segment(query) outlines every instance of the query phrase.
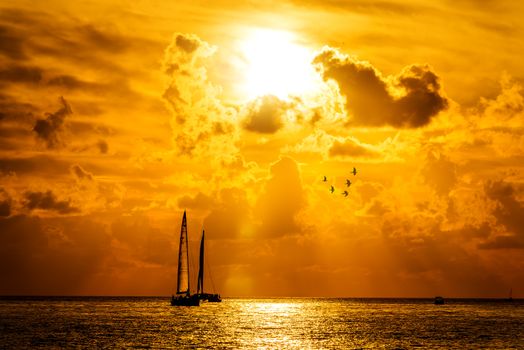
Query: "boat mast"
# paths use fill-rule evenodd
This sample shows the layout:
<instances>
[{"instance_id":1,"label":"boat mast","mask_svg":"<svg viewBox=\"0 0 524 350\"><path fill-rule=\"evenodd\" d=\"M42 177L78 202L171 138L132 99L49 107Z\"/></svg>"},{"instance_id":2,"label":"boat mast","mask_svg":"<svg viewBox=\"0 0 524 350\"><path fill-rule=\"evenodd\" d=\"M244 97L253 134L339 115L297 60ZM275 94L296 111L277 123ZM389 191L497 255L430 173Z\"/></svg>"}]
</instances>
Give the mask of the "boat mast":
<instances>
[{"instance_id":1,"label":"boat mast","mask_svg":"<svg viewBox=\"0 0 524 350\"><path fill-rule=\"evenodd\" d=\"M202 295L204 292L204 242L205 232L203 229L200 247L199 266L198 282L197 289L197 293L201 293Z\"/></svg>"},{"instance_id":2,"label":"boat mast","mask_svg":"<svg viewBox=\"0 0 524 350\"><path fill-rule=\"evenodd\" d=\"M184 211L182 223L180 236L179 251L178 268L177 283L177 294L190 294L190 287L189 264L189 258L188 254L189 252L188 245L187 226L186 211Z\"/></svg>"}]
</instances>

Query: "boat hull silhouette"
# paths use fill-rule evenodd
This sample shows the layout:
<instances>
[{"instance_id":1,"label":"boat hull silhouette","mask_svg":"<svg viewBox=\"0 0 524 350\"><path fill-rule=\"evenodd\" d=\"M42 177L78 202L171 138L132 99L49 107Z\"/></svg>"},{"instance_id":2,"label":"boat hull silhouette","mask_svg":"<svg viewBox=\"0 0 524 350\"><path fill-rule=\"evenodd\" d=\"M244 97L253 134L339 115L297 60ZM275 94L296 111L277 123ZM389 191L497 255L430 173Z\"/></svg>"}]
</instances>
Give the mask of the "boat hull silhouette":
<instances>
[{"instance_id":1,"label":"boat hull silhouette","mask_svg":"<svg viewBox=\"0 0 524 350\"><path fill-rule=\"evenodd\" d=\"M200 293L202 294L198 294L198 295L200 299L201 300L209 302L221 302L222 300L220 296L220 294Z\"/></svg>"},{"instance_id":2,"label":"boat hull silhouette","mask_svg":"<svg viewBox=\"0 0 524 350\"><path fill-rule=\"evenodd\" d=\"M171 299L171 305L174 306L199 306L200 304L200 299L198 295L194 294L195 295L183 295L175 296L173 295Z\"/></svg>"}]
</instances>

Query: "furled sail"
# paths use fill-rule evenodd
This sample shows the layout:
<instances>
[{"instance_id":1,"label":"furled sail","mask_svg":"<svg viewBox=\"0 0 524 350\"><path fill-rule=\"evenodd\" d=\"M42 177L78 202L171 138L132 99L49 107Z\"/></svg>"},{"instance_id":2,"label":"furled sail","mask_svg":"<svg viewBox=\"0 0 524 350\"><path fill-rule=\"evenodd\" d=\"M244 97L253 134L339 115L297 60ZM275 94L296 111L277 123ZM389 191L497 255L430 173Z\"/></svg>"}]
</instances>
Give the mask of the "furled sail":
<instances>
[{"instance_id":1,"label":"furled sail","mask_svg":"<svg viewBox=\"0 0 524 350\"><path fill-rule=\"evenodd\" d=\"M204 239L205 233L203 230L202 235L200 247L199 264L198 282L197 285L197 294L203 294L204 292Z\"/></svg>"}]
</instances>

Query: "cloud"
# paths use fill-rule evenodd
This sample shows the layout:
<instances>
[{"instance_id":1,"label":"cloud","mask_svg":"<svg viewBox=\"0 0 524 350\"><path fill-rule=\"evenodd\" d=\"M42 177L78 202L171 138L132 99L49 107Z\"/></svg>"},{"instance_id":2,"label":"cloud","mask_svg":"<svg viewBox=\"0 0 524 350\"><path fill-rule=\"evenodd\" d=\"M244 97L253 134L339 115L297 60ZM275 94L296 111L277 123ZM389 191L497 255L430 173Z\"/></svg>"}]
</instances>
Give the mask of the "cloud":
<instances>
[{"instance_id":1,"label":"cloud","mask_svg":"<svg viewBox=\"0 0 524 350\"><path fill-rule=\"evenodd\" d=\"M501 90L499 94L493 99L480 98L476 121L480 127L522 127L524 124L524 97L522 84L514 80L507 74L503 74L499 82Z\"/></svg>"},{"instance_id":2,"label":"cloud","mask_svg":"<svg viewBox=\"0 0 524 350\"><path fill-rule=\"evenodd\" d=\"M31 104L17 101L16 99L10 96L0 93L0 149L5 151L10 150L19 150L32 144L34 136L31 130L35 119L34 115L37 114L37 108Z\"/></svg>"},{"instance_id":3,"label":"cloud","mask_svg":"<svg viewBox=\"0 0 524 350\"><path fill-rule=\"evenodd\" d=\"M370 64L342 54L331 48L324 48L322 52L314 58L314 62L322 73L324 80L335 80L339 86L341 94L346 98L346 107L351 116L350 123L355 125L374 126L382 126L387 125L404 128L415 128L428 124L432 118L448 106L448 101L442 92L438 77L427 65L414 65L407 67L398 75L394 77L385 78Z\"/></svg>"},{"instance_id":4,"label":"cloud","mask_svg":"<svg viewBox=\"0 0 524 350\"><path fill-rule=\"evenodd\" d=\"M421 173L425 181L434 188L439 195L447 195L457 182L457 168L456 164L449 160L449 158L442 154L429 152L425 163Z\"/></svg>"},{"instance_id":5,"label":"cloud","mask_svg":"<svg viewBox=\"0 0 524 350\"><path fill-rule=\"evenodd\" d=\"M34 191L28 191L24 193L25 200L24 204L27 209L32 210L36 210L38 209L56 212L60 214L67 214L76 213L80 211L79 209L75 207L71 204L70 200L59 200L56 196L51 190L48 190L44 192Z\"/></svg>"},{"instance_id":6,"label":"cloud","mask_svg":"<svg viewBox=\"0 0 524 350\"><path fill-rule=\"evenodd\" d=\"M199 39L193 36L191 36L177 35L175 39L175 43L177 47L190 54L194 52L200 47L201 43Z\"/></svg>"},{"instance_id":7,"label":"cloud","mask_svg":"<svg viewBox=\"0 0 524 350\"><path fill-rule=\"evenodd\" d=\"M33 116L38 110L35 106L30 103L25 102L21 102L9 95L4 94L0 92L0 121L11 121L20 124L29 121L33 122Z\"/></svg>"},{"instance_id":8,"label":"cloud","mask_svg":"<svg viewBox=\"0 0 524 350\"><path fill-rule=\"evenodd\" d=\"M176 260L176 255L173 249L172 240L174 237L172 230L166 232L155 227L146 216L134 214L128 217L120 217L111 224L111 229L112 237L125 246L129 251L134 259L144 262L160 265L175 266Z\"/></svg>"},{"instance_id":9,"label":"cloud","mask_svg":"<svg viewBox=\"0 0 524 350\"><path fill-rule=\"evenodd\" d=\"M13 65L9 65L0 69L0 82L30 83L34 84L38 83L42 81L43 70L41 68L32 66Z\"/></svg>"},{"instance_id":10,"label":"cloud","mask_svg":"<svg viewBox=\"0 0 524 350\"><path fill-rule=\"evenodd\" d=\"M304 205L306 199L302 185L299 171L296 163L292 158L284 157L270 167L270 177L266 184L264 192L260 197L255 208L254 214L254 218L260 220L261 224L258 230L259 237L277 237L296 233L300 232L300 228L295 218Z\"/></svg>"},{"instance_id":11,"label":"cloud","mask_svg":"<svg viewBox=\"0 0 524 350\"><path fill-rule=\"evenodd\" d=\"M4 188L0 188L0 217L7 217L11 215L11 210L12 202L11 198Z\"/></svg>"},{"instance_id":12,"label":"cloud","mask_svg":"<svg viewBox=\"0 0 524 350\"><path fill-rule=\"evenodd\" d=\"M48 148L55 148L59 147L62 143L60 133L63 129L64 120L67 116L72 114L72 110L66 100L62 96L60 100L62 107L55 112L47 114L46 119L38 119L35 124L33 128L37 135L37 137L44 141Z\"/></svg>"},{"instance_id":13,"label":"cloud","mask_svg":"<svg viewBox=\"0 0 524 350\"><path fill-rule=\"evenodd\" d=\"M223 239L229 239L242 238L249 235L248 228L249 230L250 214L251 209L246 194L243 190L236 188L226 188L221 190L218 200L213 209L204 219L204 227L206 231L211 233L208 237Z\"/></svg>"},{"instance_id":14,"label":"cloud","mask_svg":"<svg viewBox=\"0 0 524 350\"><path fill-rule=\"evenodd\" d=\"M479 244L479 248L488 249L524 249L524 205L517 199L518 193L512 184L501 181L491 181L485 185L484 190L488 198L496 202L493 214L499 224L504 227L506 232L495 236Z\"/></svg>"},{"instance_id":15,"label":"cloud","mask_svg":"<svg viewBox=\"0 0 524 350\"><path fill-rule=\"evenodd\" d=\"M67 89L72 90L78 89L84 91L89 90L95 93L99 93L104 90L108 91L112 90L113 86L84 81L74 76L66 74L63 74L52 77L46 81L46 85L53 87L62 87ZM127 88L124 86L120 86L120 88ZM131 91L128 92L132 93Z\"/></svg>"},{"instance_id":16,"label":"cloud","mask_svg":"<svg viewBox=\"0 0 524 350\"><path fill-rule=\"evenodd\" d=\"M84 180L85 179L90 181L93 180L93 175L90 173L86 171L79 165L75 164L76 165L71 166L71 170L73 174L76 178L80 180Z\"/></svg>"},{"instance_id":17,"label":"cloud","mask_svg":"<svg viewBox=\"0 0 524 350\"><path fill-rule=\"evenodd\" d=\"M71 164L67 161L59 158L44 154L40 154L36 155L15 157L8 157L0 158L0 171L6 173L14 173L18 175L26 175L30 176L36 174L40 177L49 177L54 178L68 172L69 168Z\"/></svg>"},{"instance_id":18,"label":"cloud","mask_svg":"<svg viewBox=\"0 0 524 350\"><path fill-rule=\"evenodd\" d=\"M428 8L415 4L408 4L380 1L357 1L353 0L350 2L335 0L320 1L312 0L302 1L294 0L290 2L298 6L305 6L318 7L322 9L329 9L337 12L342 11L361 13L366 15L375 14L394 14L395 16L410 15L414 13L420 13Z\"/></svg>"},{"instance_id":19,"label":"cloud","mask_svg":"<svg viewBox=\"0 0 524 350\"><path fill-rule=\"evenodd\" d=\"M213 84L208 78L208 66L216 48L194 35L177 33L173 37L171 44L166 48L163 65L165 74L170 78L169 86L162 95L174 114L172 124L175 135L174 139L178 152L185 155L208 155L212 154L215 159L218 153L223 157L232 157L236 150L234 143L237 137L235 125L236 111L224 105L219 97L221 89Z\"/></svg>"},{"instance_id":20,"label":"cloud","mask_svg":"<svg viewBox=\"0 0 524 350\"><path fill-rule=\"evenodd\" d=\"M336 156L361 157L374 157L379 156L377 152L369 147L362 144L355 138L348 137L342 142L335 140L332 145L329 149L329 154L331 157Z\"/></svg>"},{"instance_id":21,"label":"cloud","mask_svg":"<svg viewBox=\"0 0 524 350\"><path fill-rule=\"evenodd\" d=\"M100 272L110 252L111 240L103 225L91 218L61 218L60 220L22 215L18 215L7 218L0 218L0 294L45 295L65 295L85 294L85 284L96 272Z\"/></svg>"},{"instance_id":22,"label":"cloud","mask_svg":"<svg viewBox=\"0 0 524 350\"><path fill-rule=\"evenodd\" d=\"M425 293L431 293L436 289L442 289L452 285L456 295L468 295L482 293L493 293L504 284L499 275L488 265L483 262L475 251L469 251L463 241L464 236L469 227L455 231L442 231L437 220L433 219L391 217L390 220L385 221L382 228L383 242L387 248L386 254L387 256L383 263L392 267L392 272L396 278L402 277L415 282L413 288L430 287Z\"/></svg>"},{"instance_id":23,"label":"cloud","mask_svg":"<svg viewBox=\"0 0 524 350\"><path fill-rule=\"evenodd\" d=\"M259 97L252 101L246 106L246 110L244 112L244 126L247 130L262 133L267 133L269 134L274 133L283 127L283 115L289 107L289 104L272 95L267 95L265 96Z\"/></svg>"},{"instance_id":24,"label":"cloud","mask_svg":"<svg viewBox=\"0 0 524 350\"><path fill-rule=\"evenodd\" d=\"M101 154L107 154L109 149L108 143L104 140L99 140L96 144L97 147Z\"/></svg>"},{"instance_id":25,"label":"cloud","mask_svg":"<svg viewBox=\"0 0 524 350\"><path fill-rule=\"evenodd\" d=\"M202 210L206 210L211 209L215 202L215 201L211 195L207 195L202 193L203 192L199 192L193 197L186 195L178 199L178 207L185 209Z\"/></svg>"},{"instance_id":26,"label":"cloud","mask_svg":"<svg viewBox=\"0 0 524 350\"><path fill-rule=\"evenodd\" d=\"M0 53L14 60L19 60L27 58L23 46L23 38L18 35L10 26L0 25Z\"/></svg>"}]
</instances>

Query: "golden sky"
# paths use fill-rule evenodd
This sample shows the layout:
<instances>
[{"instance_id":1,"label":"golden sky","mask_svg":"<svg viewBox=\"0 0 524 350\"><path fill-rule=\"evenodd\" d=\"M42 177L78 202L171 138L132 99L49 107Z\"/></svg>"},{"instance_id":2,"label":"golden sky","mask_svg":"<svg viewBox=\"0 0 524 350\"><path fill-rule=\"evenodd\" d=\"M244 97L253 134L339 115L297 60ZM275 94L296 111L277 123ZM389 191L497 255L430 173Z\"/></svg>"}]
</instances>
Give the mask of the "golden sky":
<instances>
[{"instance_id":1,"label":"golden sky","mask_svg":"<svg viewBox=\"0 0 524 350\"><path fill-rule=\"evenodd\" d=\"M217 292L227 296L279 296L506 297L511 287L518 298L524 289L524 35L524 5L514 1L317 1L48 1L0 1L0 294L117 295L167 295L173 292L181 216L186 209L194 263L201 230L206 229L208 258Z\"/></svg>"}]
</instances>

